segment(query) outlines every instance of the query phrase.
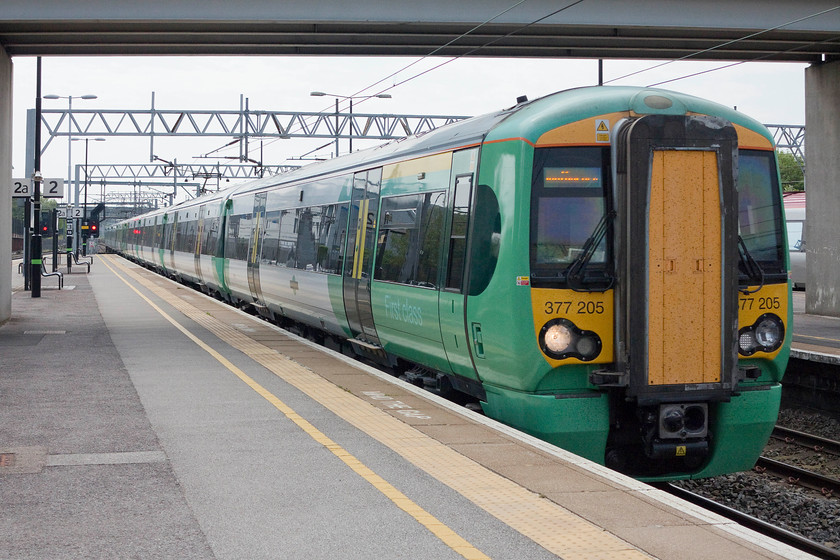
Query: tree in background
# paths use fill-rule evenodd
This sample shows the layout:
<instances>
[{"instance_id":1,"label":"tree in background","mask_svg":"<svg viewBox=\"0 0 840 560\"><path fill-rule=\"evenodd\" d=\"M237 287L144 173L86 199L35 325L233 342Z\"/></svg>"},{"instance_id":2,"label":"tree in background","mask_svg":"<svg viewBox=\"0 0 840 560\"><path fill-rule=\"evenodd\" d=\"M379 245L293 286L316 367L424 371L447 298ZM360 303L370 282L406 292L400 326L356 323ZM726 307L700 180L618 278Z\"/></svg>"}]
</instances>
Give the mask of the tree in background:
<instances>
[{"instance_id":1,"label":"tree in background","mask_svg":"<svg viewBox=\"0 0 840 560\"><path fill-rule=\"evenodd\" d=\"M803 191L805 187L804 182L804 162L792 153L783 151L777 151L778 162L782 186L784 191Z\"/></svg>"}]
</instances>

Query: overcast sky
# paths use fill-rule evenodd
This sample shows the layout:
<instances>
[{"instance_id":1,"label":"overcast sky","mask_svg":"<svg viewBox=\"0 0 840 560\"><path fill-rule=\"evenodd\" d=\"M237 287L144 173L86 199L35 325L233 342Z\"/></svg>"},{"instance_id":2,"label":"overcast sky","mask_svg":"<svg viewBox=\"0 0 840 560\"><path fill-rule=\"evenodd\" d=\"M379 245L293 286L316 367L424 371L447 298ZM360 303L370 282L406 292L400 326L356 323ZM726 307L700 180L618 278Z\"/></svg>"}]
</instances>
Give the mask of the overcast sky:
<instances>
[{"instance_id":1,"label":"overcast sky","mask_svg":"<svg viewBox=\"0 0 840 560\"><path fill-rule=\"evenodd\" d=\"M365 93L374 93L405 81L387 91L392 99L374 99L354 106L354 112L462 115L477 115L513 105L518 96L525 95L532 99L567 88L597 84L597 60L480 59L457 59L430 71L450 58L435 58L219 57L44 57L42 64L42 94L73 95L96 94L96 100L74 100L73 109L149 109L154 91L156 108L162 110L239 110L240 94L248 98L251 110L294 111L334 111L334 100L308 95L314 90L350 96L412 63L416 63ZM782 63L746 63L657 86L703 97L731 106L763 122L773 124L804 124L804 64ZM610 84L645 86L733 64L725 62L679 62L613 81L635 71L661 65L662 61L608 61L604 61L604 80ZM35 57L15 57L14 63L14 131L13 160L15 177L24 175L26 110L35 107ZM90 144L89 163L148 163L150 150L148 139L111 139ZM157 138L154 153L164 159L181 163L217 161L195 158L227 143L221 139ZM264 147L265 164L284 164L285 158L299 156L328 141L297 139L272 142ZM41 160L44 177L67 176L67 139L54 140ZM73 164L84 163L84 142L73 142ZM43 108L66 109L67 99L43 100ZM238 156L237 146L216 155ZM259 160L258 143L252 143L252 157ZM354 141L355 149L379 143ZM329 157L332 145L317 153ZM347 140L342 140L340 151L346 154Z\"/></svg>"}]
</instances>

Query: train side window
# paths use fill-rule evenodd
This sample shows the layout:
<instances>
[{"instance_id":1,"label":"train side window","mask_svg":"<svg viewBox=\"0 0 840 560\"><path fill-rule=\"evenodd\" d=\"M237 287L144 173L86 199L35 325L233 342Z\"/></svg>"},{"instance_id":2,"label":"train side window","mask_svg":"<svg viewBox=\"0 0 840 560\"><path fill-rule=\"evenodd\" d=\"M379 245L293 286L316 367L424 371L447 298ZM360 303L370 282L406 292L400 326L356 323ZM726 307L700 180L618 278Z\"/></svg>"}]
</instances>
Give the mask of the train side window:
<instances>
[{"instance_id":1,"label":"train side window","mask_svg":"<svg viewBox=\"0 0 840 560\"><path fill-rule=\"evenodd\" d=\"M296 209L280 210L279 235L279 246L277 252L277 265L290 268L294 268L297 261L297 220Z\"/></svg>"},{"instance_id":2,"label":"train side window","mask_svg":"<svg viewBox=\"0 0 840 560\"><path fill-rule=\"evenodd\" d=\"M176 234L175 251L186 251L186 231L187 221L179 221L176 226Z\"/></svg>"},{"instance_id":3,"label":"train side window","mask_svg":"<svg viewBox=\"0 0 840 560\"><path fill-rule=\"evenodd\" d=\"M216 217L205 219L205 228L204 232L205 238L202 247L202 254L209 255L216 255L217 250L221 217Z\"/></svg>"},{"instance_id":4,"label":"train side window","mask_svg":"<svg viewBox=\"0 0 840 560\"><path fill-rule=\"evenodd\" d=\"M392 197L383 199L380 213L381 219L374 279L433 288L437 287L442 235L446 212L446 193L442 191Z\"/></svg>"},{"instance_id":5,"label":"train side window","mask_svg":"<svg viewBox=\"0 0 840 560\"><path fill-rule=\"evenodd\" d=\"M248 261L248 252L253 235L254 221L253 214L251 213L239 215L239 229L235 247L235 257L237 260Z\"/></svg>"},{"instance_id":6,"label":"train side window","mask_svg":"<svg viewBox=\"0 0 840 560\"><path fill-rule=\"evenodd\" d=\"M188 227L189 223L185 220L179 222L178 227L177 251L187 251L188 243Z\"/></svg>"},{"instance_id":7,"label":"train side window","mask_svg":"<svg viewBox=\"0 0 840 560\"><path fill-rule=\"evenodd\" d=\"M347 216L349 209L349 204L345 203L323 207L320 220L317 224L318 229L316 234L318 242L317 253L317 269L322 272L340 274L340 254L343 241L341 234L346 226Z\"/></svg>"},{"instance_id":8,"label":"train side window","mask_svg":"<svg viewBox=\"0 0 840 560\"><path fill-rule=\"evenodd\" d=\"M336 274L340 272L340 242L337 220L346 221L348 203L334 205L306 207L296 209L276 210L267 212L265 218L265 231L262 248L262 263L284 267Z\"/></svg>"},{"instance_id":9,"label":"train side window","mask_svg":"<svg viewBox=\"0 0 840 560\"><path fill-rule=\"evenodd\" d=\"M339 273L339 241L337 216L346 221L348 204L340 205L318 206L301 208L296 211L294 253L295 251L294 268L318 272Z\"/></svg>"},{"instance_id":10,"label":"train side window","mask_svg":"<svg viewBox=\"0 0 840 560\"><path fill-rule=\"evenodd\" d=\"M191 220L186 223L186 233L185 244L184 251L194 254L196 244L197 222L196 220Z\"/></svg>"},{"instance_id":11,"label":"train side window","mask_svg":"<svg viewBox=\"0 0 840 560\"><path fill-rule=\"evenodd\" d=\"M472 194L473 173L456 176L454 191L454 200L451 231L448 250L448 267L445 288L460 291L463 283L467 243L467 232Z\"/></svg>"},{"instance_id":12,"label":"train side window","mask_svg":"<svg viewBox=\"0 0 840 560\"><path fill-rule=\"evenodd\" d=\"M163 249L169 248L172 244L172 220L164 223L163 226Z\"/></svg>"},{"instance_id":13,"label":"train side window","mask_svg":"<svg viewBox=\"0 0 840 560\"><path fill-rule=\"evenodd\" d=\"M494 273L497 264L500 244L501 228L501 216L498 198L490 186L479 184L476 189L474 216L471 233L472 237L470 263L469 296L479 295L487 288Z\"/></svg>"},{"instance_id":14,"label":"train side window","mask_svg":"<svg viewBox=\"0 0 840 560\"><path fill-rule=\"evenodd\" d=\"M239 235L239 225L241 216L237 215L229 215L227 221L227 230L228 234L225 245L225 258L230 259L236 259L236 249L237 239Z\"/></svg>"},{"instance_id":15,"label":"train side window","mask_svg":"<svg viewBox=\"0 0 840 560\"><path fill-rule=\"evenodd\" d=\"M301 208L297 210L297 255L296 268L313 271L316 269L317 253L316 241L317 239L317 230L321 217L321 207L313 207L311 208Z\"/></svg>"},{"instance_id":16,"label":"train side window","mask_svg":"<svg viewBox=\"0 0 840 560\"><path fill-rule=\"evenodd\" d=\"M261 264L277 264L279 251L280 239L280 227L281 211L278 210L266 211L264 221L265 231L262 245Z\"/></svg>"}]
</instances>

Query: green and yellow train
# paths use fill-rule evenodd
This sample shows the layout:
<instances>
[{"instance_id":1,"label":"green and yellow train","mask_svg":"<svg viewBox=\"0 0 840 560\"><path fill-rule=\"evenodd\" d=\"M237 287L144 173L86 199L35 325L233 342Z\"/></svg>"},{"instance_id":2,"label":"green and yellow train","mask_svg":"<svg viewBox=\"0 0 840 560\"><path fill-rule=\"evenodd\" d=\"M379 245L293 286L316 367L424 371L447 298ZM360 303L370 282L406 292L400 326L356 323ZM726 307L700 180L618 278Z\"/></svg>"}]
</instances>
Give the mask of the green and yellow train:
<instances>
[{"instance_id":1,"label":"green and yellow train","mask_svg":"<svg viewBox=\"0 0 840 560\"><path fill-rule=\"evenodd\" d=\"M463 393L478 399L486 415L599 463L645 480L704 477L752 468L776 421L790 342L792 316L783 210L772 136L759 122L718 104L670 91L627 87L600 87L568 90L506 109L136 217L109 228L103 238L111 249L329 345L378 362L439 391Z\"/></svg>"}]
</instances>

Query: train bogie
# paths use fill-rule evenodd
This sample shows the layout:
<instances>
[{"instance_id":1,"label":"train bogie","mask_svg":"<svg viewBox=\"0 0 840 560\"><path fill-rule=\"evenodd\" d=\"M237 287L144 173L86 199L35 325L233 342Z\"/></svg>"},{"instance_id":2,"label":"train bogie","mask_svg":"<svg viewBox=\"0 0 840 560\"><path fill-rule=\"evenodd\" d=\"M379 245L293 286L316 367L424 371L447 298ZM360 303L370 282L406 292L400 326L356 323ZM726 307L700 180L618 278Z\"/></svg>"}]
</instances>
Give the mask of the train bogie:
<instances>
[{"instance_id":1,"label":"train bogie","mask_svg":"<svg viewBox=\"0 0 840 560\"><path fill-rule=\"evenodd\" d=\"M116 247L151 263L159 246L162 268L279 322L405 373L409 379L447 391L456 390L479 400L486 414L595 461L645 479L700 477L749 468L769 435L778 410L781 379L788 356L791 312L779 184L771 137L761 125L729 109L673 92L632 88L585 88L561 93L415 137L214 195L211 204L198 200L166 212L178 224L131 244L131 225L118 225Z\"/></svg>"}]
</instances>

